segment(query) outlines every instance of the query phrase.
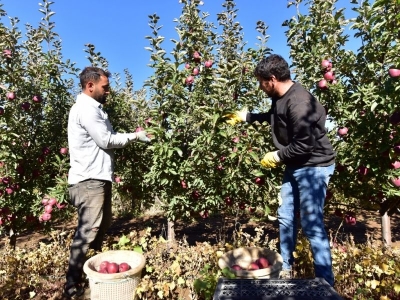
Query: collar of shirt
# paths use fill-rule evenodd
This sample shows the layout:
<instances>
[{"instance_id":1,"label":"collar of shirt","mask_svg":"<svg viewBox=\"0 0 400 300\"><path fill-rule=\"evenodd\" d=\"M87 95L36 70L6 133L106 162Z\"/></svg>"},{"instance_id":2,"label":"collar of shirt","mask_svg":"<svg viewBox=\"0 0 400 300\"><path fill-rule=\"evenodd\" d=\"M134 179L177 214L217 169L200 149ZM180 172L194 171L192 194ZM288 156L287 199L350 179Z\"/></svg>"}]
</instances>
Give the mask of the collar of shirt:
<instances>
[{"instance_id":1,"label":"collar of shirt","mask_svg":"<svg viewBox=\"0 0 400 300\"><path fill-rule=\"evenodd\" d=\"M91 97L83 93L77 95L77 99L76 102L80 104L90 105L91 106L102 109L103 107L104 106Z\"/></svg>"}]
</instances>

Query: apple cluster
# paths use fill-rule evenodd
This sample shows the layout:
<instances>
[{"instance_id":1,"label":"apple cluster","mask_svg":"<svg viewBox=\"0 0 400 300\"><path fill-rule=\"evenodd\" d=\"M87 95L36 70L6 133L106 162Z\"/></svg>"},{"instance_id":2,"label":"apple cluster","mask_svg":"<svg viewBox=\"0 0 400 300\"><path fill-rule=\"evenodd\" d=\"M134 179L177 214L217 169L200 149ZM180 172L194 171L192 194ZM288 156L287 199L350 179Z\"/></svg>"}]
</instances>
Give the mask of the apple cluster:
<instances>
[{"instance_id":1,"label":"apple cluster","mask_svg":"<svg viewBox=\"0 0 400 300\"><path fill-rule=\"evenodd\" d=\"M191 74L185 78L185 83L187 86L191 86L194 82L195 78L195 76L199 75L200 71L201 54L197 51L195 51L192 56L192 58L194 66L193 66L189 63L185 63L185 69L190 70ZM209 59L204 62L204 67L207 69L211 68L213 64L213 61Z\"/></svg>"},{"instance_id":2,"label":"apple cluster","mask_svg":"<svg viewBox=\"0 0 400 300\"><path fill-rule=\"evenodd\" d=\"M53 211L54 206L55 206L59 209L62 209L67 205L59 203L58 202L56 198L48 198L46 197L42 199L42 203L44 207L44 211L42 215L39 216L39 221L41 222L45 222L50 220L52 216L51 214Z\"/></svg>"},{"instance_id":3,"label":"apple cluster","mask_svg":"<svg viewBox=\"0 0 400 300\"><path fill-rule=\"evenodd\" d=\"M335 80L335 75L332 68L332 62L329 60L325 59L321 61L321 66L323 74L323 79L320 80L318 84L318 86L321 90L325 90L329 88L329 84L336 84L337 82L336 78Z\"/></svg>"},{"instance_id":4,"label":"apple cluster","mask_svg":"<svg viewBox=\"0 0 400 300\"><path fill-rule=\"evenodd\" d=\"M13 102L16 98L16 93L13 91L8 91L6 94L6 99L11 102ZM31 103L27 101L24 102L20 104L22 110L25 111L29 111L31 108ZM38 104L42 102L43 100L41 96L37 94L32 96L32 102ZM4 114L4 108L2 107L0 107L0 116Z\"/></svg>"},{"instance_id":5,"label":"apple cluster","mask_svg":"<svg viewBox=\"0 0 400 300\"><path fill-rule=\"evenodd\" d=\"M250 263L247 269L235 264L231 266L231 269L235 271L244 270L248 270L252 271L253 270L257 270L262 269L269 268L271 265L267 258L263 257L259 257L258 259Z\"/></svg>"},{"instance_id":6,"label":"apple cluster","mask_svg":"<svg viewBox=\"0 0 400 300\"><path fill-rule=\"evenodd\" d=\"M123 262L119 264L115 262L102 261L100 264L98 272L101 273L105 274L109 274L120 273L125 272L131 269L130 265L128 263L124 262Z\"/></svg>"}]
</instances>

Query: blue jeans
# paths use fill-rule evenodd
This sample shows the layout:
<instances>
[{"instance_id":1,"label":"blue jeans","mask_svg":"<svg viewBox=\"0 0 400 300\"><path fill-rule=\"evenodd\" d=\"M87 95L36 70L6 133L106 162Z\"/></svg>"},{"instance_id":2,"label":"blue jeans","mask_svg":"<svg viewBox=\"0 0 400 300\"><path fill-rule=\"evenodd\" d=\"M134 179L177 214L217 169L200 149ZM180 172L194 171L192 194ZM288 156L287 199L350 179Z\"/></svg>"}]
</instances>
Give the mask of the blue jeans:
<instances>
[{"instance_id":1,"label":"blue jeans","mask_svg":"<svg viewBox=\"0 0 400 300\"><path fill-rule=\"evenodd\" d=\"M310 243L314 262L315 276L324 278L332 287L334 284L334 278L332 268L332 261L329 240L324 226L323 211L327 188L330 178L334 171L335 165L333 164L325 167L302 167L294 168L286 167L284 174L281 190L281 195L282 203L278 209L278 215L280 235L280 248L283 261L283 270L291 270L294 261L293 252L295 248L297 240L297 222L296 213L300 212L301 226Z\"/></svg>"},{"instance_id":2,"label":"blue jeans","mask_svg":"<svg viewBox=\"0 0 400 300\"><path fill-rule=\"evenodd\" d=\"M78 209L78 224L71 246L68 270L66 276L67 282L78 283L82 282L83 266L86 258L86 254L89 248L100 251L104 237L107 230L111 224L112 211L111 198L112 183L108 181L90 179L74 185L68 188L71 204Z\"/></svg>"}]
</instances>

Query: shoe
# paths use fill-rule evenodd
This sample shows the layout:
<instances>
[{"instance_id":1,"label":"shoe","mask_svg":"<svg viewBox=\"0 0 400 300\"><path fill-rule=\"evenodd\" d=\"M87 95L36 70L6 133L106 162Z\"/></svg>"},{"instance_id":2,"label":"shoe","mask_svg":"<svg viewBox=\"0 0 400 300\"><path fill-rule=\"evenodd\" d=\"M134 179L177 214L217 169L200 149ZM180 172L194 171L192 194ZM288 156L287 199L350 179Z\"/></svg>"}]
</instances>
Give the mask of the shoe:
<instances>
[{"instance_id":1,"label":"shoe","mask_svg":"<svg viewBox=\"0 0 400 300\"><path fill-rule=\"evenodd\" d=\"M279 275L279 279L291 279L293 278L292 274L292 270L288 269L284 269L286 270L281 270L280 274Z\"/></svg>"},{"instance_id":2,"label":"shoe","mask_svg":"<svg viewBox=\"0 0 400 300\"><path fill-rule=\"evenodd\" d=\"M82 296L84 293L84 285L79 283L67 282L64 286L63 296L69 299Z\"/></svg>"}]
</instances>

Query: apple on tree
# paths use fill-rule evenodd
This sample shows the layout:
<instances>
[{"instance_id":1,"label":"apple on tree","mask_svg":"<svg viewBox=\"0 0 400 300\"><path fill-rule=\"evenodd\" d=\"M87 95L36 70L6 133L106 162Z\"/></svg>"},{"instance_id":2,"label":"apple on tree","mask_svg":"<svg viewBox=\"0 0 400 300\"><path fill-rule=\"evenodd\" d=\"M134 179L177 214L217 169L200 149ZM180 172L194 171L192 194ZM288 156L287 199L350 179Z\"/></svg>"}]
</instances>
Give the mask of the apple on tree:
<instances>
[{"instance_id":1,"label":"apple on tree","mask_svg":"<svg viewBox=\"0 0 400 300\"><path fill-rule=\"evenodd\" d=\"M338 135L342 137L343 136L345 136L348 132L348 128L346 127L340 127L338 130Z\"/></svg>"},{"instance_id":2,"label":"apple on tree","mask_svg":"<svg viewBox=\"0 0 400 300\"><path fill-rule=\"evenodd\" d=\"M11 101L15 99L16 97L14 92L7 92L6 97L7 99Z\"/></svg>"},{"instance_id":3,"label":"apple on tree","mask_svg":"<svg viewBox=\"0 0 400 300\"><path fill-rule=\"evenodd\" d=\"M388 72L390 76L390 77L395 78L400 76L400 69L392 68L390 68Z\"/></svg>"},{"instance_id":4,"label":"apple on tree","mask_svg":"<svg viewBox=\"0 0 400 300\"><path fill-rule=\"evenodd\" d=\"M60 149L60 154L64 155L68 154L68 148L63 147L61 148Z\"/></svg>"}]
</instances>

